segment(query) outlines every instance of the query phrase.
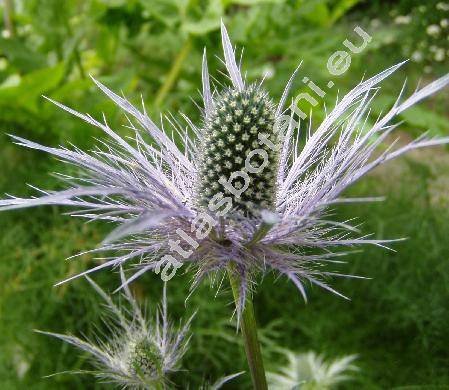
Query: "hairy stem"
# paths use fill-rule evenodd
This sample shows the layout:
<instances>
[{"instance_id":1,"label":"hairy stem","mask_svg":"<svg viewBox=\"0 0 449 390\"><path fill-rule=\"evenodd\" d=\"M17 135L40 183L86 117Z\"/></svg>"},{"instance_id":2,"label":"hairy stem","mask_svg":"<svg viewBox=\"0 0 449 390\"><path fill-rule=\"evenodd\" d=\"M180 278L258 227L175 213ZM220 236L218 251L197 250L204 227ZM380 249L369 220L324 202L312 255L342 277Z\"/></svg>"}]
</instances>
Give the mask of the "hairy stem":
<instances>
[{"instance_id":1,"label":"hairy stem","mask_svg":"<svg viewBox=\"0 0 449 390\"><path fill-rule=\"evenodd\" d=\"M188 37L180 51L175 59L173 64L163 84L158 91L156 95L155 102L156 106L160 106L169 92L173 86L182 68L182 64L183 64L191 48L192 44L192 38Z\"/></svg>"},{"instance_id":2,"label":"hairy stem","mask_svg":"<svg viewBox=\"0 0 449 390\"><path fill-rule=\"evenodd\" d=\"M268 390L262 356L257 334L257 327L252 300L249 296L246 299L240 322L240 326L244 342L245 350L248 363L251 374L253 386L255 390ZM240 283L240 278L235 271L234 263L228 267L228 274L237 308L240 293L239 289Z\"/></svg>"}]
</instances>

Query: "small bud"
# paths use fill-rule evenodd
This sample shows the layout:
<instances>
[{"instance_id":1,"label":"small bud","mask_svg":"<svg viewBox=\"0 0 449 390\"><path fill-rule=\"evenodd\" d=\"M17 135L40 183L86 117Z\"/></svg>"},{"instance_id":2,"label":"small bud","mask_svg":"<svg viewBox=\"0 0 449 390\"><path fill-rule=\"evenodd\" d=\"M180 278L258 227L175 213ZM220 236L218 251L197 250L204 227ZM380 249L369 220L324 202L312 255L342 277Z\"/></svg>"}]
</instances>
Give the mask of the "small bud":
<instances>
[{"instance_id":1,"label":"small bud","mask_svg":"<svg viewBox=\"0 0 449 390\"><path fill-rule=\"evenodd\" d=\"M163 361L161 353L158 347L154 343L147 339L143 339L137 342L132 342L129 348L129 354L128 363L130 372L147 380L154 379L162 375Z\"/></svg>"}]
</instances>

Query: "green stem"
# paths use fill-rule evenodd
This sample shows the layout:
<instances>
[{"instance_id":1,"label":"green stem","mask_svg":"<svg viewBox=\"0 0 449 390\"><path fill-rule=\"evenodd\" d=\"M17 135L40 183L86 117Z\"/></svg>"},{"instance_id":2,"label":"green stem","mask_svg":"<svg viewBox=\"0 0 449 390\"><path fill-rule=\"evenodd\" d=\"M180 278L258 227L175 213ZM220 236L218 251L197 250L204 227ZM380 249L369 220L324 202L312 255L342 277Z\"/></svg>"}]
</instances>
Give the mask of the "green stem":
<instances>
[{"instance_id":1,"label":"green stem","mask_svg":"<svg viewBox=\"0 0 449 390\"><path fill-rule=\"evenodd\" d=\"M255 390L268 390L266 379L262 356L257 334L257 327L252 300L248 295L244 306L240 322L240 326L244 342L245 350L248 363L251 374L253 386ZM239 290L240 282L240 278L236 273L234 264L230 264L228 268L228 274L235 301L237 306L240 294Z\"/></svg>"},{"instance_id":2,"label":"green stem","mask_svg":"<svg viewBox=\"0 0 449 390\"><path fill-rule=\"evenodd\" d=\"M270 223L263 222L259 228L255 233L251 239L246 245L244 246L249 247L255 244L265 237L269 231L270 231L273 226L273 224L268 224Z\"/></svg>"},{"instance_id":3,"label":"green stem","mask_svg":"<svg viewBox=\"0 0 449 390\"><path fill-rule=\"evenodd\" d=\"M190 50L192 45L192 40L189 36L175 59L173 64L163 84L158 91L156 95L155 102L156 106L160 106L169 92L173 86L182 68L182 64L183 64Z\"/></svg>"},{"instance_id":4,"label":"green stem","mask_svg":"<svg viewBox=\"0 0 449 390\"><path fill-rule=\"evenodd\" d=\"M15 36L14 11L14 4L13 0L4 0L4 11L3 9L4 17L4 22L6 30L9 32L11 38Z\"/></svg>"}]
</instances>

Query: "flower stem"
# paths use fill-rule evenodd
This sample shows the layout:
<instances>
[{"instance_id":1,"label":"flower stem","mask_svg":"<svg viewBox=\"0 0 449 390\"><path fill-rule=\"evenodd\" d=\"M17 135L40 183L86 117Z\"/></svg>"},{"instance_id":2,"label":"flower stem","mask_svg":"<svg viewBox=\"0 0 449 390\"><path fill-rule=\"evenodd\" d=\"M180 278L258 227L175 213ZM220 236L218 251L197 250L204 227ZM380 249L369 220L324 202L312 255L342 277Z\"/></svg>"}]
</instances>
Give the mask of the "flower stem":
<instances>
[{"instance_id":1,"label":"flower stem","mask_svg":"<svg viewBox=\"0 0 449 390\"><path fill-rule=\"evenodd\" d=\"M268 390L266 379L262 356L257 334L257 327L252 300L249 296L246 299L240 322L240 326L244 342L245 350L248 363L251 374L254 390ZM228 274L235 301L237 306L239 298L239 290L240 282L239 277L235 271L234 264L230 264L228 268Z\"/></svg>"},{"instance_id":2,"label":"flower stem","mask_svg":"<svg viewBox=\"0 0 449 390\"><path fill-rule=\"evenodd\" d=\"M10 37L14 37L15 35L14 13L14 1L12 0L4 0L4 12L3 10L4 18L4 22L6 31L8 31Z\"/></svg>"},{"instance_id":3,"label":"flower stem","mask_svg":"<svg viewBox=\"0 0 449 390\"><path fill-rule=\"evenodd\" d=\"M165 388L165 386L161 383L155 383L154 388L154 390L164 390Z\"/></svg>"},{"instance_id":4,"label":"flower stem","mask_svg":"<svg viewBox=\"0 0 449 390\"><path fill-rule=\"evenodd\" d=\"M184 43L180 51L175 59L173 64L163 84L156 94L155 102L156 106L160 106L164 100L166 96L173 86L181 70L183 64L191 48L192 44L192 38L189 36Z\"/></svg>"}]
</instances>

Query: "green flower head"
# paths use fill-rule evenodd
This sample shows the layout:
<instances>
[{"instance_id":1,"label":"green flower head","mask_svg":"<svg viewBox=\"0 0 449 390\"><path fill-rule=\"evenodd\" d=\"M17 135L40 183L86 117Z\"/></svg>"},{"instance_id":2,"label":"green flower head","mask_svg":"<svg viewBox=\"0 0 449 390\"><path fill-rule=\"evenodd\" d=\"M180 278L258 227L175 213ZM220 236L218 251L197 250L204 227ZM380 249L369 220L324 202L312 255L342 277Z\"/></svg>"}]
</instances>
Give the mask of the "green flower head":
<instances>
[{"instance_id":1,"label":"green flower head","mask_svg":"<svg viewBox=\"0 0 449 390\"><path fill-rule=\"evenodd\" d=\"M129 347L129 356L128 361L129 371L146 380L150 380L153 378L163 376L163 357L158 345L147 338L143 338L137 342L132 342Z\"/></svg>"},{"instance_id":2,"label":"green flower head","mask_svg":"<svg viewBox=\"0 0 449 390\"><path fill-rule=\"evenodd\" d=\"M264 90L258 84L253 84L240 91L236 89L227 89L216 98L213 110L205 120L204 127L204 139L202 143L199 171L198 192L200 206L207 207L210 201L218 195L231 197L235 209L246 215L252 215L261 209L274 209L275 197L276 173L278 169L278 137L275 131L275 105Z\"/></svg>"}]
</instances>

